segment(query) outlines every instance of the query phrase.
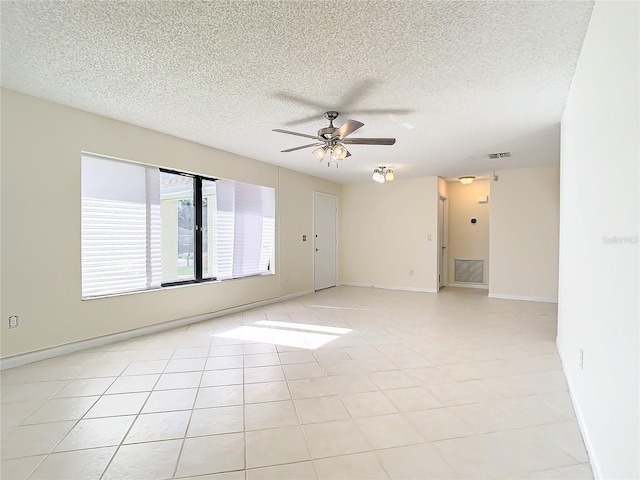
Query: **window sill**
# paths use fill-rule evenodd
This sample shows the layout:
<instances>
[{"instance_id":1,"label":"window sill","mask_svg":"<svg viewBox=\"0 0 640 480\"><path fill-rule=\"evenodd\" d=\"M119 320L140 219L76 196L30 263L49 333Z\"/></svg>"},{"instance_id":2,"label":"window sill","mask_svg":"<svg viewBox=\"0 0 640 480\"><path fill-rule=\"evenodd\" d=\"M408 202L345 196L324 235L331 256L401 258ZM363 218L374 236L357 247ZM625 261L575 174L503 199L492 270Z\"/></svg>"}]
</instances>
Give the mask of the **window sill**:
<instances>
[{"instance_id":1,"label":"window sill","mask_svg":"<svg viewBox=\"0 0 640 480\"><path fill-rule=\"evenodd\" d=\"M227 282L244 280L265 277L275 276L275 272L266 273L223 280L211 280L199 282L181 283L168 285L155 288L110 294L80 298L82 301L86 301L125 296L155 292L166 290L171 290L181 288L215 284L227 283Z\"/></svg>"}]
</instances>

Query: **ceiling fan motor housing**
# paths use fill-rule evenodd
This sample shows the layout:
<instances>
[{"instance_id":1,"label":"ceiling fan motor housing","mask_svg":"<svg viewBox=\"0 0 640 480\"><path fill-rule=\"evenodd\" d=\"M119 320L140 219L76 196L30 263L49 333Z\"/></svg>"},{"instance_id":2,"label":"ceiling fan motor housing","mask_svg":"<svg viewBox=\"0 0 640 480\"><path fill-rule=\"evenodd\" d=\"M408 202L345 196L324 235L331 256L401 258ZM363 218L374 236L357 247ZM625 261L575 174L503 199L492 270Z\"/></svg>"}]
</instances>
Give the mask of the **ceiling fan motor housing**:
<instances>
[{"instance_id":1,"label":"ceiling fan motor housing","mask_svg":"<svg viewBox=\"0 0 640 480\"><path fill-rule=\"evenodd\" d=\"M334 133L337 129L334 127L330 126L330 127L323 128L318 131L318 137L325 138L323 139L329 140L332 138Z\"/></svg>"},{"instance_id":2,"label":"ceiling fan motor housing","mask_svg":"<svg viewBox=\"0 0 640 480\"><path fill-rule=\"evenodd\" d=\"M326 140L330 140L333 136L334 132L338 129L333 126L333 121L338 117L339 113L336 111L328 111L324 113L325 117L330 123L328 127L320 129L318 132L318 136Z\"/></svg>"}]
</instances>

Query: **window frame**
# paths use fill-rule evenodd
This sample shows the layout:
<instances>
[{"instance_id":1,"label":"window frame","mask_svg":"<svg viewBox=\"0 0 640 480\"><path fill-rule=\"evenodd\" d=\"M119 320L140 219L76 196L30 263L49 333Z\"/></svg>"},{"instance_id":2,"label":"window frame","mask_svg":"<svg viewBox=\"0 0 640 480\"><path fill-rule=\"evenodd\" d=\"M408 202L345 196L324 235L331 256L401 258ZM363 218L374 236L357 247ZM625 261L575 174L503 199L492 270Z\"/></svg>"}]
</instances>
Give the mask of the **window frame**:
<instances>
[{"instance_id":1,"label":"window frame","mask_svg":"<svg viewBox=\"0 0 640 480\"><path fill-rule=\"evenodd\" d=\"M162 270L158 271L159 275L158 281L149 286L149 259L147 259L147 283L145 288L111 291L88 295L84 295L85 281L84 272L85 260L84 237L81 235L82 291L81 297L82 301L160 290L165 287L181 286L212 282L223 282L229 280L275 275L276 237L277 224L276 219L276 187L245 182L161 167L158 165L86 151L82 150L81 155L81 179L84 186L85 172L84 161L93 159L113 162L150 169L160 174L165 173L191 179L193 183L193 204L195 208L192 233L194 258L193 278L178 279L162 282ZM233 185L245 185L272 190L270 202L273 202L271 214L263 211L262 219L271 222L268 237L269 260L266 264L266 270L257 269L255 273L251 272L244 273L244 259L240 261L242 274L235 275L236 260L232 253L228 260L231 264L231 275L222 274L217 270L213 270L210 276L202 277L209 274L209 263L205 263L204 253L211 254L212 245L208 244L205 252L205 242L210 238L203 236L212 229L219 230L217 220L211 224L209 214L205 215L203 208L208 197L205 193L209 183L215 184L220 181L229 182ZM150 243L155 237L146 231L146 256L149 256ZM162 199L158 198L158 210L159 218L153 221L162 221ZM265 224L262 223L261 251L264 251L265 234ZM150 206L149 193L145 192L147 216ZM232 230L232 248L236 246L236 231ZM80 214L84 220L85 211L83 206ZM84 205L84 189L81 195L81 203ZM81 219L81 229L84 233L84 223ZM162 256L162 251L152 254ZM237 204L233 208L235 224L235 211ZM235 192L233 195L233 202L236 202ZM257 264L262 264L261 258ZM185 195L184 200L190 198ZM241 207L240 212L245 212Z\"/></svg>"},{"instance_id":2,"label":"window frame","mask_svg":"<svg viewBox=\"0 0 640 480\"><path fill-rule=\"evenodd\" d=\"M193 199L195 211L194 232L194 279L179 280L168 282L161 282L160 288L174 286L203 283L208 282L217 281L217 277L202 277L203 269L203 260L202 256L203 250L203 242L202 238L203 224L202 207L203 203L202 198L202 180L215 182L219 179L201 175L193 174L175 170L163 168L159 168L160 173L166 173L188 177L194 179L193 192Z\"/></svg>"}]
</instances>

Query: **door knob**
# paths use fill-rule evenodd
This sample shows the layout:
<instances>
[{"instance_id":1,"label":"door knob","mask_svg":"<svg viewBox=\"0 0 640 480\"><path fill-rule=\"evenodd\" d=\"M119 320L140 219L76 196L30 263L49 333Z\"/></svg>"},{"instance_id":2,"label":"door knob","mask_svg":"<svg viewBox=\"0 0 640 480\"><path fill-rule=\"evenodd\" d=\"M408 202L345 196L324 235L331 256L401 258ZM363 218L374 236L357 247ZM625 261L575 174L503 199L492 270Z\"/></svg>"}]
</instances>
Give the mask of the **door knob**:
<instances>
[{"instance_id":1,"label":"door knob","mask_svg":"<svg viewBox=\"0 0 640 480\"><path fill-rule=\"evenodd\" d=\"M315 248L315 250L316 252L320 250L319 248Z\"/></svg>"}]
</instances>

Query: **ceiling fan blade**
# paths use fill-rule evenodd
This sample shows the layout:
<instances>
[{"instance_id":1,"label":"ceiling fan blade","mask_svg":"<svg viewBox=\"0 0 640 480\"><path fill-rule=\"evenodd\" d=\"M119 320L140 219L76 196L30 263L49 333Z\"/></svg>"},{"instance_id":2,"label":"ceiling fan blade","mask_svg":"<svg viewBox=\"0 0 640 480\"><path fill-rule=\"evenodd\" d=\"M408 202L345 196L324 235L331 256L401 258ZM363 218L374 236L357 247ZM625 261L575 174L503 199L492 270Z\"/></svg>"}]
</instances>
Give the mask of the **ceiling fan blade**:
<instances>
[{"instance_id":1,"label":"ceiling fan blade","mask_svg":"<svg viewBox=\"0 0 640 480\"><path fill-rule=\"evenodd\" d=\"M302 105L316 109L321 110L326 110L328 105L321 104L312 100L295 95L284 92L277 92L274 96L279 99L289 103L292 103Z\"/></svg>"},{"instance_id":2,"label":"ceiling fan blade","mask_svg":"<svg viewBox=\"0 0 640 480\"><path fill-rule=\"evenodd\" d=\"M341 99L339 107L343 111L350 110L350 107L355 104L361 99L372 94L376 87L382 83L381 81L369 78L370 79L365 79L350 87L345 93Z\"/></svg>"},{"instance_id":3,"label":"ceiling fan blade","mask_svg":"<svg viewBox=\"0 0 640 480\"><path fill-rule=\"evenodd\" d=\"M358 121L353 120L349 120L346 122L333 133L333 139L343 139L349 135L363 126L364 124Z\"/></svg>"},{"instance_id":4,"label":"ceiling fan blade","mask_svg":"<svg viewBox=\"0 0 640 480\"><path fill-rule=\"evenodd\" d=\"M290 152L298 150L312 147L317 146L324 145L321 143L312 143L314 144L310 144L292 148L280 151L283 153Z\"/></svg>"},{"instance_id":5,"label":"ceiling fan blade","mask_svg":"<svg viewBox=\"0 0 640 480\"><path fill-rule=\"evenodd\" d=\"M306 117L290 121L285 123L286 126L295 126L311 122L317 122L321 115L315 114L314 115L310 115Z\"/></svg>"},{"instance_id":6,"label":"ceiling fan blade","mask_svg":"<svg viewBox=\"0 0 640 480\"><path fill-rule=\"evenodd\" d=\"M346 139L341 141L341 143L347 144L378 145L394 145L397 139L393 138L355 138L353 139Z\"/></svg>"},{"instance_id":7,"label":"ceiling fan blade","mask_svg":"<svg viewBox=\"0 0 640 480\"><path fill-rule=\"evenodd\" d=\"M416 110L408 109L358 109L354 110L350 110L348 113L358 115L380 115L384 114L393 115L404 115L409 114L414 112Z\"/></svg>"},{"instance_id":8,"label":"ceiling fan blade","mask_svg":"<svg viewBox=\"0 0 640 480\"><path fill-rule=\"evenodd\" d=\"M314 135L310 135L301 133L295 132L279 129L273 129L274 132L282 133L287 134L299 136L307 138L310 138L318 141L322 141L323 140Z\"/></svg>"}]
</instances>

